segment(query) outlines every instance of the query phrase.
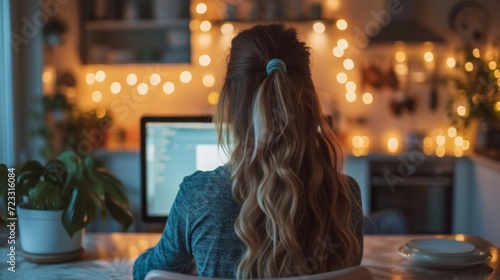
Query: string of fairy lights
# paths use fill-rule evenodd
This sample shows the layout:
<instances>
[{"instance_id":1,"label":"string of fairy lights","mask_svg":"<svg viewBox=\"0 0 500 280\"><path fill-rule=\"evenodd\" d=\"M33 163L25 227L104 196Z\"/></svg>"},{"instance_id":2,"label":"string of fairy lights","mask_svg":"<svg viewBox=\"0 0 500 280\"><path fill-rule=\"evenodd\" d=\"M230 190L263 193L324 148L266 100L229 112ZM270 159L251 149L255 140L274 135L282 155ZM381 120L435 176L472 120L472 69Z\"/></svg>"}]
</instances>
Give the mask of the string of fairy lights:
<instances>
[{"instance_id":1,"label":"string of fairy lights","mask_svg":"<svg viewBox=\"0 0 500 280\"><path fill-rule=\"evenodd\" d=\"M215 27L219 28L220 36L228 43L237 32L237 23L229 21L223 22L207 19L207 13L212 7L212 1L192 1L191 11L193 15L189 23L192 39L196 39L196 56L192 60L195 64L187 65L175 75L170 71L167 77L158 72L151 73L148 78L140 80L136 72L132 71L126 75L124 81L112 81L109 85L109 92L113 95L117 95L126 90L132 90L141 95L146 95L151 92L161 92L168 96L173 94L185 85L195 81L201 81L202 85L208 89L207 102L212 105L217 104L219 95L217 91L211 89L216 85L217 77L211 70L213 60L209 53L213 50L213 32ZM367 106L374 102L374 96L370 91L365 91L358 96L360 90L352 77L356 67L354 60L350 57L349 42L343 32L348 32L349 24L345 19L336 19L334 26L341 36L331 48L332 56L341 61L342 69L334 74L336 82L345 88L344 98L349 103L353 103L359 100ZM423 149L426 154L440 157L445 156L451 147L455 156L459 157L470 148L470 143L464 135L459 135L456 127L452 126L446 129L435 129L423 140ZM103 83L107 78L104 69L100 69L85 74L85 81L91 92L90 98L96 105L101 103L105 92ZM356 156L363 156L368 154L370 150L370 138L366 135L353 135L350 142L352 154ZM407 56L403 47L398 42L394 56L396 75L408 75ZM399 136L393 135L385 139L386 151L390 153L396 153L401 152L401 140ZM311 21L311 32L318 34L323 34L328 30L325 21ZM432 44L425 43L423 58L427 63L434 63L435 59L432 49ZM496 62L492 60L488 65L494 71L500 86L500 71ZM466 116L468 112L466 105L458 105L456 109L457 116ZM445 61L449 69L457 66L457 60L450 56ZM469 62L464 65L466 71L473 71L474 65ZM106 114L105 110L98 110L97 113L102 117ZM472 55L479 57L479 50L475 49ZM500 111L500 102L497 102L497 110Z\"/></svg>"}]
</instances>

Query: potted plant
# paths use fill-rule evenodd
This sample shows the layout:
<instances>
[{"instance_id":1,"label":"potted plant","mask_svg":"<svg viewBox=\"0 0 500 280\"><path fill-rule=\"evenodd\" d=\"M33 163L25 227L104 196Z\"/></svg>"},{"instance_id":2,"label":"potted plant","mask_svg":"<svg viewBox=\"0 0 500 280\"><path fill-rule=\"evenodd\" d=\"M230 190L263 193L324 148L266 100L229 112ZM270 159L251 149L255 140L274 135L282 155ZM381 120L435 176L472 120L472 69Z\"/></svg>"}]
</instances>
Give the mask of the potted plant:
<instances>
[{"instance_id":1,"label":"potted plant","mask_svg":"<svg viewBox=\"0 0 500 280\"><path fill-rule=\"evenodd\" d=\"M130 209L130 204L122 183L117 178L107 171L102 162L90 155L81 157L72 151L67 150L60 154L59 158L51 160L44 166L37 161L27 161L16 175L16 183L15 190L21 243L23 251L28 260L43 262L53 262L66 261L78 257L82 251L82 240L85 227L95 220L98 214L105 220L107 212L127 229L131 225L133 218ZM0 196L4 202L13 194L8 192L7 168L4 164L0 164ZM12 212L3 211L11 216ZM2 222L6 221L3 215Z\"/></svg>"}]
</instances>

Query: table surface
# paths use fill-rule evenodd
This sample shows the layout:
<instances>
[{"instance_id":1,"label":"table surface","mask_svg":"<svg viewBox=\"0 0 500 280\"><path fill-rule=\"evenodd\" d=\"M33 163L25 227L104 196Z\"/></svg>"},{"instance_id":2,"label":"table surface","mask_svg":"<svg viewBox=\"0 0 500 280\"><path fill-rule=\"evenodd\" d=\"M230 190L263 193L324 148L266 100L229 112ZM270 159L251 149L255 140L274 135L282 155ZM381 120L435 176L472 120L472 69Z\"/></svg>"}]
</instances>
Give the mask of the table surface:
<instances>
[{"instance_id":1,"label":"table surface","mask_svg":"<svg viewBox=\"0 0 500 280\"><path fill-rule=\"evenodd\" d=\"M362 264L371 271L374 279L500 279L500 250L480 237L464 235L366 235L364 241L364 254ZM84 255L77 261L66 263L46 265L35 264L25 261L19 253L16 254L16 272L8 272L7 256L8 248L0 246L0 279L132 279L132 269L134 260L145 250L155 245L160 238L160 234L146 233L89 233L85 236L83 245L85 249ZM398 255L397 249L411 238L434 237L449 238L472 243L482 249L488 250L492 255L492 259L485 264L478 265L463 269L445 270L430 269L420 267Z\"/></svg>"}]
</instances>

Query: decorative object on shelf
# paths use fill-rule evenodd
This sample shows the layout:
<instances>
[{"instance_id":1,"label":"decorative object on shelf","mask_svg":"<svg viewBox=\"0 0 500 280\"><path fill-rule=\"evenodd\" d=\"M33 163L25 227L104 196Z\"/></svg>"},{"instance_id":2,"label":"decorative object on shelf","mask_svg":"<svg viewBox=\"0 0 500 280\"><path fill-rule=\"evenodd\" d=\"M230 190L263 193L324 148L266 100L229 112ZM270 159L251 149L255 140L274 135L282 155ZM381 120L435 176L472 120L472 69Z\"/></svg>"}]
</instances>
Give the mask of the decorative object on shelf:
<instances>
[{"instance_id":1,"label":"decorative object on shelf","mask_svg":"<svg viewBox=\"0 0 500 280\"><path fill-rule=\"evenodd\" d=\"M50 262L64 262L79 257L82 252L82 237L85 227L95 220L99 213L104 220L108 213L126 229L132 224L133 219L130 209L130 203L122 183L115 176L108 172L101 161L89 155L82 157L70 150L66 150L56 159L50 161L44 166L37 161L27 161L16 175L16 194L15 198L18 203L17 210L20 232L20 241L25 255L28 260L45 263ZM4 164L0 164L0 196L3 201L7 201L8 189L8 170ZM6 203L2 213L13 213L8 211ZM0 220L5 224L7 217L2 216Z\"/></svg>"},{"instance_id":2,"label":"decorative object on shelf","mask_svg":"<svg viewBox=\"0 0 500 280\"><path fill-rule=\"evenodd\" d=\"M494 123L500 121L500 69L498 69L500 62L496 54L487 51L488 36L490 25L490 16L487 10L476 2L472 1L465 1L458 4L451 10L449 20L450 28L458 34L462 41L462 46L457 52L458 57L453 60L457 62L452 65L455 70L449 77L457 90L457 94L450 100L448 108L448 115L452 123L459 131L463 131L467 129L472 119L486 120Z\"/></svg>"},{"instance_id":3,"label":"decorative object on shelf","mask_svg":"<svg viewBox=\"0 0 500 280\"><path fill-rule=\"evenodd\" d=\"M50 47L54 47L60 45L62 45L64 41L62 37L68 30L67 25L64 21L59 18L55 17L54 17L47 21L47 22L43 27L43 36L45 41Z\"/></svg>"}]
</instances>

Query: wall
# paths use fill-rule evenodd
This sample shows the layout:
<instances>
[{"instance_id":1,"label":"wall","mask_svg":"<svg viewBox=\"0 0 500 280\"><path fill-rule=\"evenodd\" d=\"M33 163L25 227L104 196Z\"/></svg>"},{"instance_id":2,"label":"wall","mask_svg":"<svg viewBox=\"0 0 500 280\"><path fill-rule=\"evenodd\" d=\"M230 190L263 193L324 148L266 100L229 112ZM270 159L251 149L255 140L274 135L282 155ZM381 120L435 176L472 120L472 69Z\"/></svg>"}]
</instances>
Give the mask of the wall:
<instances>
[{"instance_id":1,"label":"wall","mask_svg":"<svg viewBox=\"0 0 500 280\"><path fill-rule=\"evenodd\" d=\"M207 1L209 9L206 15L197 15L192 8L192 64L164 65L158 64L121 66L117 65L81 65L78 56L78 6L75 0L61 7L60 15L70 24L71 33L67 35L66 45L46 53L46 64L54 65L57 69L70 69L76 74L78 82L76 100L79 105L84 108L105 107L115 115L116 127L125 127L131 139L137 143L137 126L140 115L177 115L210 114L215 107L208 102L208 95L219 90L224 73L224 64L231 35L221 35L220 26L214 23L210 32L201 32L198 26L200 20L208 19L213 21L220 19L222 14L220 1ZM395 94L388 91L372 91L374 102L368 106L361 101L362 94L360 69L370 61L380 62L386 65L392 63L395 49L394 45L361 49L356 36L377 18L373 15L385 10L386 0L367 1L357 0L349 1L325 0L323 14L325 18L345 18L349 25L346 31L339 31L334 24L327 25L327 31L323 34L315 34L312 30L312 22L296 23L290 25L298 28L301 36L312 48L312 66L313 76L326 114L330 114L339 109L342 117L340 124L346 135L346 144L355 135L369 135L371 151L382 151L389 136L401 139L409 132L420 131L428 135L444 134L450 122L445 117L446 103L452 93L448 85L442 85L439 89L439 108L435 111L430 111L429 104L430 83L427 77L424 82L413 84L410 90L417 100L415 113L397 117L389 111L389 103ZM422 22L453 43L434 47L434 53L439 67L445 71L444 59L453 53L457 37L449 33L447 22L448 12L457 1L451 0L440 1L422 0L417 3L417 12ZM342 68L342 59L332 56L332 50L339 38L346 38L351 44L349 58L353 59L355 66L354 70L347 71ZM141 82L148 83L151 73L158 73L162 78L161 84L156 86L149 85L149 92L144 96L137 95L137 88L126 85L125 80L128 73L135 73ZM342 71L348 73L350 79L358 85L356 102L347 102L344 96L346 92L344 86L336 82L336 74ZM103 83L86 84L85 78L88 73L93 73L101 69L107 74ZM480 1L494 16L500 12L500 6L493 0ZM424 49L422 45L406 46L409 57L421 57ZM194 77L190 83L184 84L179 81L179 73L188 69ZM176 86L175 93L168 95L163 93L162 86L165 81L172 81ZM198 59L203 53L211 56L213 62L207 67L199 66ZM202 79L205 74L215 75L216 83L210 87L203 86ZM111 94L109 87L114 80L122 84L122 91L117 95ZM97 104L92 101L92 93L97 90L103 93L102 101ZM500 19L493 17L494 26L500 26ZM424 65L416 65L423 71L430 75ZM248 26L244 24L235 24L236 29ZM406 0L401 0L400 4L404 7ZM193 7L198 1L191 1Z\"/></svg>"}]
</instances>

